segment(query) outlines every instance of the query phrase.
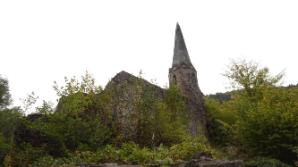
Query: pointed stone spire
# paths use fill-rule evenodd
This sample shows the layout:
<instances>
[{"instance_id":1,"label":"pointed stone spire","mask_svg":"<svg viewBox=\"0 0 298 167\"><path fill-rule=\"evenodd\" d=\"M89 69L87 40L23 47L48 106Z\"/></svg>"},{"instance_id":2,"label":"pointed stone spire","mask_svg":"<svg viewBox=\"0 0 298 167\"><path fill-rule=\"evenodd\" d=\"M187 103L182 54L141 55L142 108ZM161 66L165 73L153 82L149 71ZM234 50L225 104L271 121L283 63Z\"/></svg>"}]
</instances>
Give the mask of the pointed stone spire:
<instances>
[{"instance_id":1,"label":"pointed stone spire","mask_svg":"<svg viewBox=\"0 0 298 167\"><path fill-rule=\"evenodd\" d=\"M174 55L173 60L172 66L183 64L189 65L192 66L188 53L183 36L179 23L177 22L176 26L175 37Z\"/></svg>"}]
</instances>

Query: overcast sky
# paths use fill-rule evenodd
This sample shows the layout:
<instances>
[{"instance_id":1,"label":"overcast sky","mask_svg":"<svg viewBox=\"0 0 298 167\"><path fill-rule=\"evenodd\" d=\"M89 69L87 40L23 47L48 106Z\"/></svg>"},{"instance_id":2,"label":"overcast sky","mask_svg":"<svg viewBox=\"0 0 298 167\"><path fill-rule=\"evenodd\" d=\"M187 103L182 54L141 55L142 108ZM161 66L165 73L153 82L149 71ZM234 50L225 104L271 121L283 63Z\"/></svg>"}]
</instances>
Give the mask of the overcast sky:
<instances>
[{"instance_id":1,"label":"overcast sky","mask_svg":"<svg viewBox=\"0 0 298 167\"><path fill-rule=\"evenodd\" d=\"M204 94L226 91L229 85L226 79L221 75L231 59L244 58L248 60L254 60L263 66L267 66L274 75L285 70L284 85L298 83L297 71L298 43L298 0L280 0L252 0L248 1L234 0L195 0L191 1L187 0L176 1L172 0L117 0L108 0L104 1L96 0L81 1L75 0L19 0L0 0L0 74L8 79L15 104L19 104L19 98L23 98L33 90L42 99L49 100L55 102L56 96L52 88L54 80L63 85L63 76L81 76L86 70L92 73L98 84L104 86L117 73L123 70L136 75L142 70L144 78L148 80L154 79L158 85L163 86L168 84L168 70L172 63L175 23L179 22L181 26L192 63L197 70L199 86Z\"/></svg>"}]
</instances>

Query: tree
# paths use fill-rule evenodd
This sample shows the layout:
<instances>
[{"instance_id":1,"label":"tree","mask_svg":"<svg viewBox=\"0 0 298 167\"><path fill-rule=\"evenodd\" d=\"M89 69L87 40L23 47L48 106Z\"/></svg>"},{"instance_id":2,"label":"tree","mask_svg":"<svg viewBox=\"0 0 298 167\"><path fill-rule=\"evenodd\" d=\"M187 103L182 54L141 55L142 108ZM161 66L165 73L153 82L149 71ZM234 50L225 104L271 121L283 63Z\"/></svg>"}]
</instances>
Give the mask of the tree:
<instances>
[{"instance_id":1,"label":"tree","mask_svg":"<svg viewBox=\"0 0 298 167\"><path fill-rule=\"evenodd\" d=\"M42 105L43 106L37 107L36 106L36 110L40 113L46 115L53 113L54 111L52 106L53 106L51 102L46 102L44 99Z\"/></svg>"},{"instance_id":2,"label":"tree","mask_svg":"<svg viewBox=\"0 0 298 167\"><path fill-rule=\"evenodd\" d=\"M248 154L256 156L262 156L279 159L286 162L291 163L297 158L294 149L298 144L298 109L298 90L281 88L279 84L283 76L282 73L274 76L270 74L268 68L261 68L255 63L241 61L232 63L225 75L231 80L233 86L239 90L233 92L231 103L237 114L237 120L233 127L235 136L239 143Z\"/></svg>"},{"instance_id":3,"label":"tree","mask_svg":"<svg viewBox=\"0 0 298 167\"><path fill-rule=\"evenodd\" d=\"M231 82L232 87L237 89L239 90L243 90L244 95L250 98L249 100L253 103L258 101L262 96L262 91L269 87L271 87L280 86L280 82L283 77L283 73L273 76L270 73L268 68L264 67L265 68L260 68L258 64L252 61L248 62L245 60L242 60L238 61L232 61L231 65L227 67L229 69L225 72L224 76L226 76Z\"/></svg>"},{"instance_id":4,"label":"tree","mask_svg":"<svg viewBox=\"0 0 298 167\"><path fill-rule=\"evenodd\" d=\"M81 76L81 80L76 79L76 77L72 77L71 79L65 77L65 86L58 86L57 82L54 82L54 86L53 87L57 94L59 98L59 102L57 106L57 111L67 113L70 115L74 115L77 116L81 113L88 110L91 111L91 110L95 110L94 108L98 102L97 101L97 95L102 92L102 87L100 86L95 85L95 80L92 76L92 75L87 72L86 71L85 75ZM91 113L90 111L89 114Z\"/></svg>"},{"instance_id":5,"label":"tree","mask_svg":"<svg viewBox=\"0 0 298 167\"><path fill-rule=\"evenodd\" d=\"M1 77L1 74L0 76L0 110L5 108L9 105L11 101L10 96L8 82L8 80Z\"/></svg>"},{"instance_id":6,"label":"tree","mask_svg":"<svg viewBox=\"0 0 298 167\"><path fill-rule=\"evenodd\" d=\"M12 108L14 109L5 109L1 111L0 112L0 167L2 166L1 162L3 162L6 155L7 156L8 155L10 151L13 147L15 138L15 131L19 122L21 118L21 114L20 109L16 108Z\"/></svg>"},{"instance_id":7,"label":"tree","mask_svg":"<svg viewBox=\"0 0 298 167\"><path fill-rule=\"evenodd\" d=\"M81 80L78 80L74 75L72 78L64 77L65 82L65 86L59 86L57 82L55 80L53 88L56 92L56 93L58 96L60 98L64 96L68 96L73 95L79 92L86 94L88 94L92 93L97 94L101 92L102 91L102 87L100 86L96 86L95 84L95 80L91 74L90 74L87 70L85 74L81 76Z\"/></svg>"},{"instance_id":8,"label":"tree","mask_svg":"<svg viewBox=\"0 0 298 167\"><path fill-rule=\"evenodd\" d=\"M31 108L32 110L33 105L35 104L39 97L34 94L36 93L32 92L29 94L27 94L27 97L23 99L21 99L23 104L22 107L23 113L26 114Z\"/></svg>"}]
</instances>

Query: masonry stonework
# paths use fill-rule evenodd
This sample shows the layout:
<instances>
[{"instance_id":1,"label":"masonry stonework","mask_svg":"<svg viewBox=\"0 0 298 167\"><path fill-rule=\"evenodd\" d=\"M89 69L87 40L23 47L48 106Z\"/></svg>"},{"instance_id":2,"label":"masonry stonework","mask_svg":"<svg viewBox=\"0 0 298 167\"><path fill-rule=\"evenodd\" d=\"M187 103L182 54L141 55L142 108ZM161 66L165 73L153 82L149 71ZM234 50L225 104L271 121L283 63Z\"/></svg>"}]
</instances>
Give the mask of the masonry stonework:
<instances>
[{"instance_id":1,"label":"masonry stonework","mask_svg":"<svg viewBox=\"0 0 298 167\"><path fill-rule=\"evenodd\" d=\"M183 96L187 97L187 104L189 112L188 117L189 115L188 124L188 128L191 134L195 135L202 134L207 135L206 122L204 107L203 95L199 87L197 77L197 71L193 66L190 60L181 29L178 22L176 26L175 37L175 41L173 61L172 66L169 70L169 82L170 86L177 86L181 92Z\"/></svg>"}]
</instances>

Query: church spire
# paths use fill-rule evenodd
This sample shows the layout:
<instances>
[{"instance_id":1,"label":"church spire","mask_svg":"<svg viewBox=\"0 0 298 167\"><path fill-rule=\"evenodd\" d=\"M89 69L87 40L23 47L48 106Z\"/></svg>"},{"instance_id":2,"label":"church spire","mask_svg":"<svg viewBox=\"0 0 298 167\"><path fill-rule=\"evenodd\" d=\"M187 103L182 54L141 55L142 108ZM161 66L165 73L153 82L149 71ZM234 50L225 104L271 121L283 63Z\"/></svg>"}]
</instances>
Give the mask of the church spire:
<instances>
[{"instance_id":1,"label":"church spire","mask_svg":"<svg viewBox=\"0 0 298 167\"><path fill-rule=\"evenodd\" d=\"M192 66L188 53L183 36L179 23L177 22L176 26L175 37L174 55L173 60L172 66L183 64L189 65Z\"/></svg>"},{"instance_id":2,"label":"church spire","mask_svg":"<svg viewBox=\"0 0 298 167\"><path fill-rule=\"evenodd\" d=\"M191 63L188 53L179 24L177 23L176 27L175 38L174 54L172 66L169 70L169 86L175 85L180 91L181 95L185 96L187 100L187 104L189 108L187 110L189 115L188 124L188 129L190 133L194 135L198 135L202 133L207 136L207 130L205 114L204 105L204 100L203 95L199 87L197 78L197 74L196 70Z\"/></svg>"}]
</instances>

